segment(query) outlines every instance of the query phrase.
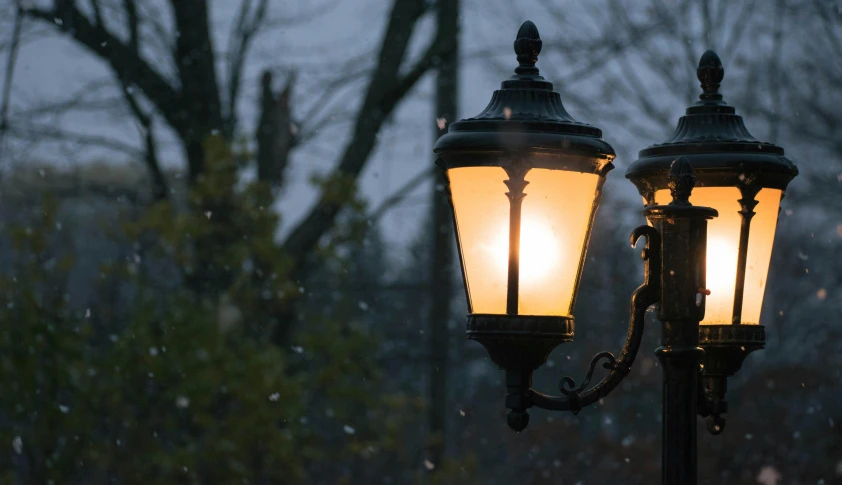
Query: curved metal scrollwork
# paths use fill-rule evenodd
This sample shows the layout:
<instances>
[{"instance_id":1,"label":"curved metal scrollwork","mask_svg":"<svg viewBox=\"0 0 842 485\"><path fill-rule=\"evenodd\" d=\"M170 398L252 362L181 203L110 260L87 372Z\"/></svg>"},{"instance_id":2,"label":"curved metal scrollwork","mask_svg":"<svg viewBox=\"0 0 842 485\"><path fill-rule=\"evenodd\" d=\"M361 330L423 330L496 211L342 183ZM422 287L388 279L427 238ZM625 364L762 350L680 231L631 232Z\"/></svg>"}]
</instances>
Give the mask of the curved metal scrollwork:
<instances>
[{"instance_id":1,"label":"curved metal scrollwork","mask_svg":"<svg viewBox=\"0 0 842 485\"><path fill-rule=\"evenodd\" d=\"M603 358L609 360L603 364L603 367L610 370L613 369L617 362L617 360L611 352L604 351L599 353L594 356L590 364L585 378L578 388L574 389L575 385L574 379L568 376L563 377L559 383L559 389L561 393L567 396L572 396L573 394L580 393L585 389L590 382L597 363Z\"/></svg>"},{"instance_id":2,"label":"curved metal scrollwork","mask_svg":"<svg viewBox=\"0 0 842 485\"><path fill-rule=\"evenodd\" d=\"M529 397L532 405L543 409L569 411L577 413L584 407L594 403L612 391L629 372L638 351L643 333L645 314L648 308L658 301L660 278L660 235L652 226L640 226L632 232L630 239L633 248L641 237L646 237L646 243L641 255L644 262L644 282L633 294L631 301L631 313L626 341L618 359L611 352L601 352L595 355L590 364L585 378L577 388L573 378L563 377L558 386L563 396L551 396L529 389ZM600 382L590 389L586 389L590 382L597 364L604 359L608 360L602 366L610 371Z\"/></svg>"}]
</instances>

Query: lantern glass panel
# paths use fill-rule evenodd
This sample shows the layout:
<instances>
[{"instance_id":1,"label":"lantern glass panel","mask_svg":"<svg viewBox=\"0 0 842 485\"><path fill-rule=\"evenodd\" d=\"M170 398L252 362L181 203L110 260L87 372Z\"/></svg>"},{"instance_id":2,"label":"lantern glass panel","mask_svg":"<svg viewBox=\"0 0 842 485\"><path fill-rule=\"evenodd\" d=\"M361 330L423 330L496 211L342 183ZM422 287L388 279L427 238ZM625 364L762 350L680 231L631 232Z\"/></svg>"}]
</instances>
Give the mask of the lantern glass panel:
<instances>
[{"instance_id":1,"label":"lantern glass panel","mask_svg":"<svg viewBox=\"0 0 842 485\"><path fill-rule=\"evenodd\" d=\"M600 176L594 174L533 168L524 175L527 182L521 210L519 272L518 315L537 315L571 316L572 304ZM473 313L505 314L507 305L510 209L511 205L506 194L509 190L504 181L510 177L501 167L463 167L450 169L448 173L471 309Z\"/></svg>"},{"instance_id":2,"label":"lantern glass panel","mask_svg":"<svg viewBox=\"0 0 842 485\"><path fill-rule=\"evenodd\" d=\"M507 281L505 266L507 253L500 254L494 243L508 236L510 205L503 182L508 177L501 167L466 167L450 169L448 173L464 273L467 284L469 307L473 313L506 314Z\"/></svg>"},{"instance_id":3,"label":"lantern glass panel","mask_svg":"<svg viewBox=\"0 0 842 485\"><path fill-rule=\"evenodd\" d=\"M739 201L742 197L739 189L735 187L696 187L689 200L694 205L711 207L719 211L719 216L708 222L707 249L706 286L711 292L706 301L705 319L700 324L732 324L732 319L735 295L739 242L742 220ZM758 202L750 225L741 321L742 324L759 324L761 310L768 272L782 191L777 189L762 188L755 198ZM655 200L657 204L668 204L671 199L668 189L656 191Z\"/></svg>"}]
</instances>

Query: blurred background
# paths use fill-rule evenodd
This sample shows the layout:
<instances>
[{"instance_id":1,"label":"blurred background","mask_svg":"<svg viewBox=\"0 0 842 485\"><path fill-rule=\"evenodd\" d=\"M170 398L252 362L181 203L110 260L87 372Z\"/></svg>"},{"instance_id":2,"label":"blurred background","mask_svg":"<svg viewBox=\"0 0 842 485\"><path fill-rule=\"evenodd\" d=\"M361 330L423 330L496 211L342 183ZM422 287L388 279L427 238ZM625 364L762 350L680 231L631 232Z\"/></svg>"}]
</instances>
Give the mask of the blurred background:
<instances>
[{"instance_id":1,"label":"blurred background","mask_svg":"<svg viewBox=\"0 0 842 485\"><path fill-rule=\"evenodd\" d=\"M633 373L603 402L576 415L534 411L530 428L518 435L506 427L502 376L480 345L464 340L465 300L443 188L433 166L432 144L452 120L476 115L517 65L511 45L521 21L535 20L544 41L538 65L576 119L596 125L619 153L596 222L578 300L576 341L559 347L536 376L536 388L552 393L564 374L580 380L594 352L619 349L625 337L629 296L643 278L638 252L627 247L628 233L643 222L640 197L622 175L640 149L668 138L684 110L700 93L694 70L705 49L716 49L727 69L721 90L756 138L782 145L801 170L783 200L762 320L768 334L767 350L752 354L731 387L727 430L718 438L699 431L700 484L842 484L842 109L842 2L835 0L592 0L0 0L0 469L0 482L11 484L298 484L546 484L657 483L660 475L660 370L652 351L659 344L657 323L650 324Z\"/></svg>"}]
</instances>

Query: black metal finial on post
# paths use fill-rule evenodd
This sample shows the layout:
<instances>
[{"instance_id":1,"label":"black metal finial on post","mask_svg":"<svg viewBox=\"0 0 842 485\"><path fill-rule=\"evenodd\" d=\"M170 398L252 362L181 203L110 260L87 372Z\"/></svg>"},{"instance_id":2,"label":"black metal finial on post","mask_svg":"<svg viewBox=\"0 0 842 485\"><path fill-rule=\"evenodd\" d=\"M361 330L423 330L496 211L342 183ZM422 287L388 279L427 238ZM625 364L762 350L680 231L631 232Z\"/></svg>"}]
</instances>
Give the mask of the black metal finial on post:
<instances>
[{"instance_id":1,"label":"black metal finial on post","mask_svg":"<svg viewBox=\"0 0 842 485\"><path fill-rule=\"evenodd\" d=\"M680 155L671 165L668 182L671 195L673 199L669 205L677 205L690 206L689 198L695 185L696 180L692 165L686 157Z\"/></svg>"},{"instance_id":2,"label":"black metal finial on post","mask_svg":"<svg viewBox=\"0 0 842 485\"><path fill-rule=\"evenodd\" d=\"M515 74L536 76L539 74L539 70L535 65L542 48L542 42L537 28L533 22L529 21L525 21L521 26L514 42L514 50L516 54L519 65L515 70Z\"/></svg>"},{"instance_id":3,"label":"black metal finial on post","mask_svg":"<svg viewBox=\"0 0 842 485\"><path fill-rule=\"evenodd\" d=\"M707 50L700 59L697 71L697 77L701 85L703 92L700 96L700 102L704 104L724 104L722 95L719 92L720 84L724 77L724 69L721 61L718 55L712 50Z\"/></svg>"}]
</instances>

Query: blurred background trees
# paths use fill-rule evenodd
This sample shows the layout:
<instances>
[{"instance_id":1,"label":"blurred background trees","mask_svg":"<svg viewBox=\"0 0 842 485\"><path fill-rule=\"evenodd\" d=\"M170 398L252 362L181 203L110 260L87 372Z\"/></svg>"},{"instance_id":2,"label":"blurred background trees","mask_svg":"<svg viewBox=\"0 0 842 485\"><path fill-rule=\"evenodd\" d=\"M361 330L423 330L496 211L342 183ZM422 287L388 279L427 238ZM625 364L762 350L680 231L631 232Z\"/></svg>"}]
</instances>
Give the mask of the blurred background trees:
<instances>
[{"instance_id":1,"label":"blurred background trees","mask_svg":"<svg viewBox=\"0 0 842 485\"><path fill-rule=\"evenodd\" d=\"M701 483L837 483L842 480L842 366L839 358L842 309L842 235L839 88L842 72L842 9L832 0L648 1L327 0L315 2L136 0L2 1L3 96L0 107L0 419L0 475L4 483L505 483L514 479L534 484L654 483L659 475L660 374L655 357L643 352L632 375L602 405L575 416L535 411L532 428L517 436L505 427L502 376L479 346L462 341L464 302L448 211L432 167L431 143L453 120L478 113L515 65L510 42L523 19L536 20L545 43L539 66L577 119L598 125L619 154L595 227L577 307L577 340L556 350L535 385L551 391L563 374L578 377L595 351L618 349L625 334L628 297L640 281L640 264L625 238L641 222L639 197L621 175L639 148L667 139L681 113L698 95L695 66L704 49L715 48L726 64L723 92L756 137L783 145L802 170L783 203L763 317L770 338L766 351L753 354L735 384L727 432L700 440ZM657 329L649 325L643 349L657 346Z\"/></svg>"}]
</instances>

